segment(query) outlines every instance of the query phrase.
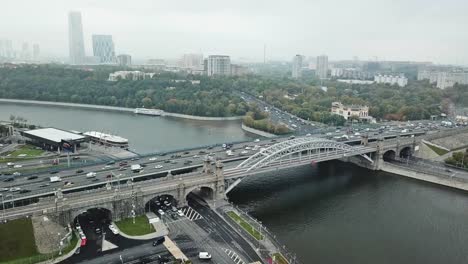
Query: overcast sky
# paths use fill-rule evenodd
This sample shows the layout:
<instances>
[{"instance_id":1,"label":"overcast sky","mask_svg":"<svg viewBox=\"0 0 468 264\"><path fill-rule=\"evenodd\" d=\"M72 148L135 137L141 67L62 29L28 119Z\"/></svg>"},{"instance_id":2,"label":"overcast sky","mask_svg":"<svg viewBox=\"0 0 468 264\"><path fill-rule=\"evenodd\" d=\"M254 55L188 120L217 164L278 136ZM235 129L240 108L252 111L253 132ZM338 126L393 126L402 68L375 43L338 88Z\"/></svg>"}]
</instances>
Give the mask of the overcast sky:
<instances>
[{"instance_id":1,"label":"overcast sky","mask_svg":"<svg viewBox=\"0 0 468 264\"><path fill-rule=\"evenodd\" d=\"M175 58L184 53L201 52L205 55L214 54L225 54L237 58L245 58L258 61L263 60L263 45L267 45L267 59L290 59L296 54L311 56L327 54L331 60L352 58L356 56L361 59L432 61L438 63L468 64L468 0L462 0L233 0L229 1L217 0L58 0L2 0L0 7L0 38L12 39L18 47L24 41L39 43L43 53L68 57L68 38L67 13L72 10L81 11L87 55L92 55L91 34L112 34L117 53L129 53L135 58Z\"/></svg>"}]
</instances>

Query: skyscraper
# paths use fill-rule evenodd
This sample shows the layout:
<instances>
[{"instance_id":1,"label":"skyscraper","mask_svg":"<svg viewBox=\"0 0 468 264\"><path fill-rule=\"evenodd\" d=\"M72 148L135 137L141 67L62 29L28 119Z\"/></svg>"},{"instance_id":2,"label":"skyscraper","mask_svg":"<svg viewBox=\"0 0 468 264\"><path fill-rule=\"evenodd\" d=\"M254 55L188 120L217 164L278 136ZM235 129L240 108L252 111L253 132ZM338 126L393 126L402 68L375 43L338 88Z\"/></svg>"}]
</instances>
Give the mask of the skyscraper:
<instances>
[{"instance_id":1,"label":"skyscraper","mask_svg":"<svg viewBox=\"0 0 468 264\"><path fill-rule=\"evenodd\" d=\"M99 63L109 64L110 63L116 63L115 53L114 48L114 43L111 35L94 35L92 36L93 48L93 54L94 56L99 58Z\"/></svg>"},{"instance_id":2,"label":"skyscraper","mask_svg":"<svg viewBox=\"0 0 468 264\"><path fill-rule=\"evenodd\" d=\"M231 66L230 57L225 55L210 55L207 60L207 75L210 76L220 75L221 76L229 76L231 73Z\"/></svg>"},{"instance_id":3,"label":"skyscraper","mask_svg":"<svg viewBox=\"0 0 468 264\"><path fill-rule=\"evenodd\" d=\"M69 34L69 55L71 64L83 64L85 61L85 55L82 24L81 16L81 12L70 12L68 16Z\"/></svg>"},{"instance_id":4,"label":"skyscraper","mask_svg":"<svg viewBox=\"0 0 468 264\"><path fill-rule=\"evenodd\" d=\"M199 69L203 68L203 55L201 54L184 54L181 61L182 67L190 69Z\"/></svg>"},{"instance_id":5,"label":"skyscraper","mask_svg":"<svg viewBox=\"0 0 468 264\"><path fill-rule=\"evenodd\" d=\"M292 63L292 78L297 79L301 78L302 76L302 55L297 54L299 55L294 56Z\"/></svg>"},{"instance_id":6,"label":"skyscraper","mask_svg":"<svg viewBox=\"0 0 468 264\"><path fill-rule=\"evenodd\" d=\"M40 49L39 44L33 44L33 60L38 60L40 52Z\"/></svg>"},{"instance_id":7,"label":"skyscraper","mask_svg":"<svg viewBox=\"0 0 468 264\"><path fill-rule=\"evenodd\" d=\"M117 56L118 62L120 66L130 66L131 64L131 56L126 54L122 54Z\"/></svg>"},{"instance_id":8,"label":"skyscraper","mask_svg":"<svg viewBox=\"0 0 468 264\"><path fill-rule=\"evenodd\" d=\"M316 76L320 79L325 79L327 78L328 66L328 58L326 55L322 55L317 57Z\"/></svg>"}]
</instances>

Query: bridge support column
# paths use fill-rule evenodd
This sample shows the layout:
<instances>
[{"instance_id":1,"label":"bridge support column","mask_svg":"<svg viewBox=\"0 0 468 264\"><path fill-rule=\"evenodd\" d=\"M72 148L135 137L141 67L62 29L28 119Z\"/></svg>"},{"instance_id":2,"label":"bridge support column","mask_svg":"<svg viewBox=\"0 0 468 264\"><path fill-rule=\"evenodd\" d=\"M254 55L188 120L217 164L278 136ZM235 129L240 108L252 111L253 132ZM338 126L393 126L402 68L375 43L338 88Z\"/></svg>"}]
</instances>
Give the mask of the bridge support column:
<instances>
[{"instance_id":1,"label":"bridge support column","mask_svg":"<svg viewBox=\"0 0 468 264\"><path fill-rule=\"evenodd\" d=\"M207 174L211 174L212 172L212 167L210 159L207 157L206 157L203 164L203 172Z\"/></svg>"},{"instance_id":2,"label":"bridge support column","mask_svg":"<svg viewBox=\"0 0 468 264\"><path fill-rule=\"evenodd\" d=\"M225 180L223 168L223 164L221 161L217 161L216 164L216 177L215 194L213 198L217 200L221 200L226 198L225 191Z\"/></svg>"},{"instance_id":3,"label":"bridge support column","mask_svg":"<svg viewBox=\"0 0 468 264\"><path fill-rule=\"evenodd\" d=\"M178 204L180 207L185 206L187 205L186 196L186 188L184 183L182 182L180 183L179 183L177 188Z\"/></svg>"}]
</instances>

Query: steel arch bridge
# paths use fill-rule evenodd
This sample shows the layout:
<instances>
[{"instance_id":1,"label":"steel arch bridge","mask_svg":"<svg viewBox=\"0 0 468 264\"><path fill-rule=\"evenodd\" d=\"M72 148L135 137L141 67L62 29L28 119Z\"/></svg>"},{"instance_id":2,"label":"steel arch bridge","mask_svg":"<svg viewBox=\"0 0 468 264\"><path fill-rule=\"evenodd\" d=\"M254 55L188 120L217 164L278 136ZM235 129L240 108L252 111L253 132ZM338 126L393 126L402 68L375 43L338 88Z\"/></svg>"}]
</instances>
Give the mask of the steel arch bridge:
<instances>
[{"instance_id":1,"label":"steel arch bridge","mask_svg":"<svg viewBox=\"0 0 468 264\"><path fill-rule=\"evenodd\" d=\"M364 154L375 151L374 148L359 146L352 146L331 140L321 138L309 137L302 137L281 142L264 149L253 155L236 167L236 169L242 169L246 172L258 168L267 167L280 160L285 157L297 154L301 155L304 151L309 154L313 152L320 154L327 155L332 159L344 156L351 156L360 155L372 163L374 161Z\"/></svg>"}]
</instances>

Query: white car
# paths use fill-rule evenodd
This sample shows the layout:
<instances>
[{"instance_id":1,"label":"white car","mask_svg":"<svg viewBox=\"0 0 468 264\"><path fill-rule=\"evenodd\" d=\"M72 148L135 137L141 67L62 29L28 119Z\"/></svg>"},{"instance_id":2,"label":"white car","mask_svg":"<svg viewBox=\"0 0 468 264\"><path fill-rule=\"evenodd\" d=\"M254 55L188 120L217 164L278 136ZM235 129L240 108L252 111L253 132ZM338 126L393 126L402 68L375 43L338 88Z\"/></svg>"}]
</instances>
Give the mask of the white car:
<instances>
[{"instance_id":1,"label":"white car","mask_svg":"<svg viewBox=\"0 0 468 264\"><path fill-rule=\"evenodd\" d=\"M255 139L254 142L260 142L260 139Z\"/></svg>"},{"instance_id":2,"label":"white car","mask_svg":"<svg viewBox=\"0 0 468 264\"><path fill-rule=\"evenodd\" d=\"M177 212L178 216L183 217L184 215L185 214L181 211L183 210L178 210Z\"/></svg>"},{"instance_id":3,"label":"white car","mask_svg":"<svg viewBox=\"0 0 468 264\"><path fill-rule=\"evenodd\" d=\"M243 155L245 155L249 153L249 152L245 150L240 153Z\"/></svg>"},{"instance_id":4,"label":"white car","mask_svg":"<svg viewBox=\"0 0 468 264\"><path fill-rule=\"evenodd\" d=\"M14 171L13 176L21 176L21 173L19 172L15 172Z\"/></svg>"},{"instance_id":5,"label":"white car","mask_svg":"<svg viewBox=\"0 0 468 264\"><path fill-rule=\"evenodd\" d=\"M199 155L194 155L193 158L199 158Z\"/></svg>"},{"instance_id":6,"label":"white car","mask_svg":"<svg viewBox=\"0 0 468 264\"><path fill-rule=\"evenodd\" d=\"M21 190L21 188L17 187L12 187L14 188L10 188L9 191L12 192L17 192Z\"/></svg>"},{"instance_id":7,"label":"white car","mask_svg":"<svg viewBox=\"0 0 468 264\"><path fill-rule=\"evenodd\" d=\"M112 224L108 226L110 227L109 228L114 235L115 233L115 235L119 233L118 229Z\"/></svg>"},{"instance_id":8,"label":"white car","mask_svg":"<svg viewBox=\"0 0 468 264\"><path fill-rule=\"evenodd\" d=\"M244 150L248 150L252 149L252 148L248 146L244 148L246 149Z\"/></svg>"},{"instance_id":9,"label":"white car","mask_svg":"<svg viewBox=\"0 0 468 264\"><path fill-rule=\"evenodd\" d=\"M20 165L14 165L13 168L22 168L24 166Z\"/></svg>"},{"instance_id":10,"label":"white car","mask_svg":"<svg viewBox=\"0 0 468 264\"><path fill-rule=\"evenodd\" d=\"M161 165L157 165L156 164L155 169L160 169L164 167Z\"/></svg>"},{"instance_id":11,"label":"white car","mask_svg":"<svg viewBox=\"0 0 468 264\"><path fill-rule=\"evenodd\" d=\"M158 159L156 157L152 157L148 159L150 160L148 161L154 161Z\"/></svg>"},{"instance_id":12,"label":"white car","mask_svg":"<svg viewBox=\"0 0 468 264\"><path fill-rule=\"evenodd\" d=\"M163 216L165 214L163 210L161 209L159 209L158 212L160 215L161 216Z\"/></svg>"},{"instance_id":13,"label":"white car","mask_svg":"<svg viewBox=\"0 0 468 264\"><path fill-rule=\"evenodd\" d=\"M207 260L211 259L211 255L207 252L199 252L199 259L206 260Z\"/></svg>"}]
</instances>

